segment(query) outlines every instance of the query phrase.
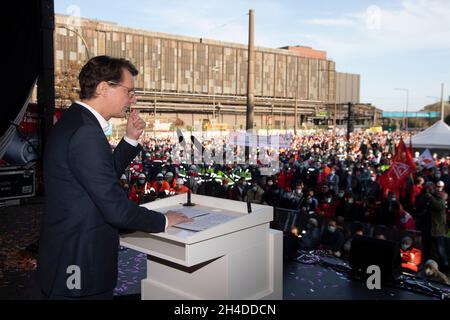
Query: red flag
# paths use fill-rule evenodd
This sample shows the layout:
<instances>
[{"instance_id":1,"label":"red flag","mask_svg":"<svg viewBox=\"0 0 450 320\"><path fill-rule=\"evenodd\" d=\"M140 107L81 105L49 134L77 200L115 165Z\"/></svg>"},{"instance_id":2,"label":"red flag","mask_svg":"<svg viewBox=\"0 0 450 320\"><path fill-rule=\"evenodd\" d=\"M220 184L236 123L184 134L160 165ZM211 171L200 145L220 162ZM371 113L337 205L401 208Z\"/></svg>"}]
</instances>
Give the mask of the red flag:
<instances>
[{"instance_id":1,"label":"red flag","mask_svg":"<svg viewBox=\"0 0 450 320\"><path fill-rule=\"evenodd\" d=\"M406 146L402 138L398 145L395 156L391 165L390 169L380 176L379 182L381 186L384 190L392 190L398 193L399 186L403 184L406 179L415 169L415 164L412 156L409 149Z\"/></svg>"}]
</instances>

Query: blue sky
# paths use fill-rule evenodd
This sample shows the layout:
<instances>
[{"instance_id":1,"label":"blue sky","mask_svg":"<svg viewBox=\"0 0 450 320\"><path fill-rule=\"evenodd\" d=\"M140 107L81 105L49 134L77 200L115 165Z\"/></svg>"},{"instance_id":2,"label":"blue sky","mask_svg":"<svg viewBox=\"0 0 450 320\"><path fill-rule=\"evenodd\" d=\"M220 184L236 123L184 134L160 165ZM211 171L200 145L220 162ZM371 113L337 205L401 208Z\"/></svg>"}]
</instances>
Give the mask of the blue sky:
<instances>
[{"instance_id":1,"label":"blue sky","mask_svg":"<svg viewBox=\"0 0 450 320\"><path fill-rule=\"evenodd\" d=\"M337 71L361 74L361 102L371 103L385 110L404 110L406 94L393 88L407 88L410 92L409 111L416 111L440 97L441 83L445 84L444 96L448 99L450 92L450 0L293 0L224 0L220 1L210 0L130 0L126 1L106 0L55 0L55 12L115 22L123 26L161 32L247 44L248 35L248 9L255 9L255 45L264 47L275 48L287 45L304 45L329 52L327 56L336 62Z\"/></svg>"}]
</instances>

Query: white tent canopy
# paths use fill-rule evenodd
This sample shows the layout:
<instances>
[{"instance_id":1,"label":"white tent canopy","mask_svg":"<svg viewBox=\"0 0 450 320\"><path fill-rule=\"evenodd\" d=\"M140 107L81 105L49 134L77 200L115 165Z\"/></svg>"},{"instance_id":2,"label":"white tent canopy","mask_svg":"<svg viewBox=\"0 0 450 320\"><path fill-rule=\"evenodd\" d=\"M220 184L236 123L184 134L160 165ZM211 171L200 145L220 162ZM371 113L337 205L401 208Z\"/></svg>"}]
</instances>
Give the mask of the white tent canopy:
<instances>
[{"instance_id":1,"label":"white tent canopy","mask_svg":"<svg viewBox=\"0 0 450 320\"><path fill-rule=\"evenodd\" d=\"M443 149L447 149L450 150L450 127L444 121L440 120L425 130L412 137L412 144L413 148Z\"/></svg>"}]
</instances>

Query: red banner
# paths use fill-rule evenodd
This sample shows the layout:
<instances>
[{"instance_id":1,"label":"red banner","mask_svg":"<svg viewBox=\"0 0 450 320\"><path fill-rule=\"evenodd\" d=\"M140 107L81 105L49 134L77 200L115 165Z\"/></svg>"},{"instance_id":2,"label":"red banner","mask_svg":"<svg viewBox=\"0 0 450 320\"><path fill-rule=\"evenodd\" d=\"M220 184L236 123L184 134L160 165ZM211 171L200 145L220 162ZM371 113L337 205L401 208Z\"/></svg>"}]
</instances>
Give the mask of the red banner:
<instances>
[{"instance_id":1,"label":"red banner","mask_svg":"<svg viewBox=\"0 0 450 320\"><path fill-rule=\"evenodd\" d=\"M394 191L398 194L398 188L404 183L406 179L415 169L415 164L412 156L410 150L406 146L402 138L396 148L396 153L394 157L393 162L389 170L384 173L379 177L379 182L383 190L389 189Z\"/></svg>"}]
</instances>

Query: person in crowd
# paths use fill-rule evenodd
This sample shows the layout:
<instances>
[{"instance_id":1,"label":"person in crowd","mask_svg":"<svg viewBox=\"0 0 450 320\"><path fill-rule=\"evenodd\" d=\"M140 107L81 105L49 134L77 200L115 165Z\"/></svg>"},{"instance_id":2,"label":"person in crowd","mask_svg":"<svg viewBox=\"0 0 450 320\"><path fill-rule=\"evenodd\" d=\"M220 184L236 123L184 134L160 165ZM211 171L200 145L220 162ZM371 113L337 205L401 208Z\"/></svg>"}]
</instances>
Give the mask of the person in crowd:
<instances>
[{"instance_id":1,"label":"person in crowd","mask_svg":"<svg viewBox=\"0 0 450 320\"><path fill-rule=\"evenodd\" d=\"M349 257L349 256L351 249L351 244L355 236L363 236L364 234L364 226L362 223L358 222L357 221L354 225L354 229L350 231L351 233L350 237L346 240L345 241L343 248L343 253L345 257Z\"/></svg>"},{"instance_id":2,"label":"person in crowd","mask_svg":"<svg viewBox=\"0 0 450 320\"><path fill-rule=\"evenodd\" d=\"M337 224L335 220L329 220L327 229L323 233L320 240L321 248L329 254L339 257L342 255L342 251L344 242L344 235L341 231L337 229Z\"/></svg>"},{"instance_id":3,"label":"person in crowd","mask_svg":"<svg viewBox=\"0 0 450 320\"><path fill-rule=\"evenodd\" d=\"M411 203L414 205L416 201L417 196L420 194L425 182L424 178L420 176L418 176L415 180L414 185L412 189L411 196Z\"/></svg>"},{"instance_id":4,"label":"person in crowd","mask_svg":"<svg viewBox=\"0 0 450 320\"><path fill-rule=\"evenodd\" d=\"M162 173L157 173L156 178L152 183L151 181L150 191L155 193L158 198L163 198L169 195L170 191L170 186L168 182L164 180L164 177Z\"/></svg>"},{"instance_id":5,"label":"person in crowd","mask_svg":"<svg viewBox=\"0 0 450 320\"><path fill-rule=\"evenodd\" d=\"M184 185L184 182L182 178L178 178L177 180L176 178L176 183L175 188L173 188L174 193L177 194L181 194L186 193L190 190Z\"/></svg>"},{"instance_id":6,"label":"person in crowd","mask_svg":"<svg viewBox=\"0 0 450 320\"><path fill-rule=\"evenodd\" d=\"M345 195L344 200L339 202L336 209L336 214L337 216L341 216L343 217L345 221L361 221L360 216L360 211L357 204L355 203L355 199L353 193L348 191Z\"/></svg>"},{"instance_id":7,"label":"person in crowd","mask_svg":"<svg viewBox=\"0 0 450 320\"><path fill-rule=\"evenodd\" d=\"M396 228L400 231L411 230L415 230L415 223L413 218L403 207L400 203L400 202L397 201L392 204L392 209L394 214L396 218L396 225L395 223Z\"/></svg>"},{"instance_id":8,"label":"person in crowd","mask_svg":"<svg viewBox=\"0 0 450 320\"><path fill-rule=\"evenodd\" d=\"M298 256L299 242L299 238L300 236L298 227L295 226L290 229L290 231L285 238L284 245L285 257L291 260L296 260L294 259Z\"/></svg>"},{"instance_id":9,"label":"person in crowd","mask_svg":"<svg viewBox=\"0 0 450 320\"><path fill-rule=\"evenodd\" d=\"M301 208L303 204L305 198L304 197L304 192L303 194L304 187L303 182L300 180L298 180L293 191L293 198L291 201L291 208L294 210L299 211Z\"/></svg>"},{"instance_id":10,"label":"person in crowd","mask_svg":"<svg viewBox=\"0 0 450 320\"><path fill-rule=\"evenodd\" d=\"M314 218L309 218L307 222L307 224L306 228L301 236L300 241L299 250L309 251L317 250L320 244L320 231L318 223L318 220Z\"/></svg>"},{"instance_id":11,"label":"person in crowd","mask_svg":"<svg viewBox=\"0 0 450 320\"><path fill-rule=\"evenodd\" d=\"M263 202L264 191L259 185L256 181L253 181L244 198L244 201L250 201L251 203L262 204Z\"/></svg>"},{"instance_id":12,"label":"person in crowd","mask_svg":"<svg viewBox=\"0 0 450 320\"><path fill-rule=\"evenodd\" d=\"M382 202L376 215L375 222L379 225L383 225L390 228L394 226L395 224L396 216L394 210L394 204L397 203L397 197L394 191L390 190L392 191L389 191L386 199Z\"/></svg>"},{"instance_id":13,"label":"person in crowd","mask_svg":"<svg viewBox=\"0 0 450 320\"><path fill-rule=\"evenodd\" d=\"M314 192L313 190L309 190L306 195L305 200L301 208L301 212L305 212L311 214L317 213L318 205L318 201L315 197Z\"/></svg>"},{"instance_id":14,"label":"person in crowd","mask_svg":"<svg viewBox=\"0 0 450 320\"><path fill-rule=\"evenodd\" d=\"M247 189L247 183L245 178L243 177L241 177L238 182L232 189L232 200L240 201L244 201L246 195Z\"/></svg>"},{"instance_id":15,"label":"person in crowd","mask_svg":"<svg viewBox=\"0 0 450 320\"><path fill-rule=\"evenodd\" d=\"M436 190L440 197L444 200L447 209L448 194L445 190L445 183L441 180L436 183Z\"/></svg>"},{"instance_id":16,"label":"person in crowd","mask_svg":"<svg viewBox=\"0 0 450 320\"><path fill-rule=\"evenodd\" d=\"M144 173L140 173L137 180L132 186L131 190L128 196L130 200L134 201L137 204L142 204L144 201L144 197L149 194L150 194L151 190L151 186L149 182L147 182L146 177Z\"/></svg>"},{"instance_id":17,"label":"person in crowd","mask_svg":"<svg viewBox=\"0 0 450 320\"><path fill-rule=\"evenodd\" d=\"M414 246L413 239L409 236L404 236L401 240L400 257L401 255L401 264L402 268L403 268L409 272L418 273L419 267L422 262L422 251Z\"/></svg>"},{"instance_id":18,"label":"person in crowd","mask_svg":"<svg viewBox=\"0 0 450 320\"><path fill-rule=\"evenodd\" d=\"M432 195L435 189L433 182L427 182L421 190L419 195L417 195L416 200L414 206L414 216L416 227L421 233L422 237L423 251L423 256L424 260L431 258L431 247L432 243L431 230L431 216L430 211Z\"/></svg>"},{"instance_id":19,"label":"person in crowd","mask_svg":"<svg viewBox=\"0 0 450 320\"><path fill-rule=\"evenodd\" d=\"M164 180L169 184L170 189L173 189L176 185L176 179L174 179L174 175L172 171L167 171L164 176Z\"/></svg>"},{"instance_id":20,"label":"person in crowd","mask_svg":"<svg viewBox=\"0 0 450 320\"><path fill-rule=\"evenodd\" d=\"M431 220L431 230L430 232L434 249L437 254L437 258L442 267L442 269L446 274L449 270L449 265L447 253L446 248L446 237L448 230L447 221L446 198L447 193L437 190L433 193L429 194L430 200L429 212Z\"/></svg>"},{"instance_id":21,"label":"person in crowd","mask_svg":"<svg viewBox=\"0 0 450 320\"><path fill-rule=\"evenodd\" d=\"M319 205L317 209L318 214L325 217L329 219L335 217L336 213L336 208L338 203L334 198L332 193L328 193L323 199L321 203L319 203Z\"/></svg>"},{"instance_id":22,"label":"person in crowd","mask_svg":"<svg viewBox=\"0 0 450 320\"><path fill-rule=\"evenodd\" d=\"M426 261L424 268L418 275L420 277L429 280L442 283L450 286L450 282L447 276L439 270L439 267L437 262L433 260L429 259L431 260Z\"/></svg>"},{"instance_id":23,"label":"person in crowd","mask_svg":"<svg viewBox=\"0 0 450 320\"><path fill-rule=\"evenodd\" d=\"M339 189L340 178L339 177L336 173L336 169L334 168L332 168L330 172L327 176L326 178L326 182L328 186L330 191L335 195L338 193Z\"/></svg>"},{"instance_id":24,"label":"person in crowd","mask_svg":"<svg viewBox=\"0 0 450 320\"><path fill-rule=\"evenodd\" d=\"M128 194L130 190L128 179L126 175L124 174L122 174L120 178L120 185L125 192L128 198Z\"/></svg>"}]
</instances>

